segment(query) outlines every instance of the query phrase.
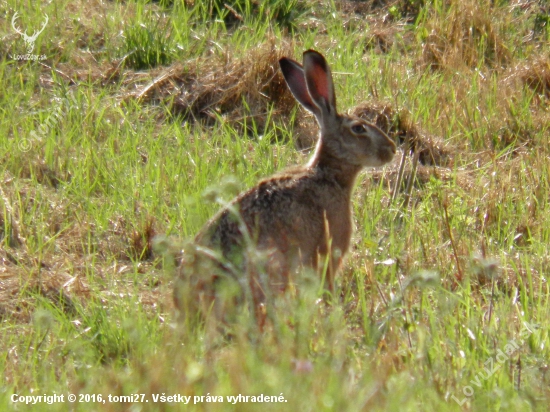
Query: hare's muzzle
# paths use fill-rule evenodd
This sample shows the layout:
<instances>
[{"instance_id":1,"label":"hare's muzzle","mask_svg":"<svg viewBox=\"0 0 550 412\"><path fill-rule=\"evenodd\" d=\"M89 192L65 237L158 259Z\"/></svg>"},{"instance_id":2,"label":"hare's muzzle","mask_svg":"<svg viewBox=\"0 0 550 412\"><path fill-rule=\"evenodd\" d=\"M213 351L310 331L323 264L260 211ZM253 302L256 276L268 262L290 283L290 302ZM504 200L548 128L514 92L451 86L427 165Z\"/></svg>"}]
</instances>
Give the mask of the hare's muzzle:
<instances>
[{"instance_id":1,"label":"hare's muzzle","mask_svg":"<svg viewBox=\"0 0 550 412\"><path fill-rule=\"evenodd\" d=\"M397 151L397 147L394 141L382 131L378 129L377 132L377 136L378 148L377 152L380 162L383 164L390 162L393 158Z\"/></svg>"}]
</instances>

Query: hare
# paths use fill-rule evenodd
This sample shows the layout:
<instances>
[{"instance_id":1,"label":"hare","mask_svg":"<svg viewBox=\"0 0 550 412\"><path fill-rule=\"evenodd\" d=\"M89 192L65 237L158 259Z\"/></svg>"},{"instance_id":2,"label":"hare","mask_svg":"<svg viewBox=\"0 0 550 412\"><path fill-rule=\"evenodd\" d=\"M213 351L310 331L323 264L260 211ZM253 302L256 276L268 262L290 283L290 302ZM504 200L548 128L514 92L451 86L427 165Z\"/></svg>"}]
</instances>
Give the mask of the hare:
<instances>
[{"instance_id":1,"label":"hare","mask_svg":"<svg viewBox=\"0 0 550 412\"><path fill-rule=\"evenodd\" d=\"M299 103L314 115L320 128L320 134L314 154L307 164L289 169L262 181L256 186L238 196L209 221L196 237L192 247L186 250L175 288L175 304L180 311L213 310L217 316L224 317L228 308L227 303L246 290L257 310L264 302L269 292L286 290L291 275L304 268L323 271L328 289L332 290L335 275L349 247L352 231L351 196L357 176L363 168L381 166L391 161L396 151L396 144L376 126L357 117L338 113L331 71L324 57L313 49L303 53L303 65L286 57L279 61L284 78L293 95Z\"/></svg>"}]
</instances>

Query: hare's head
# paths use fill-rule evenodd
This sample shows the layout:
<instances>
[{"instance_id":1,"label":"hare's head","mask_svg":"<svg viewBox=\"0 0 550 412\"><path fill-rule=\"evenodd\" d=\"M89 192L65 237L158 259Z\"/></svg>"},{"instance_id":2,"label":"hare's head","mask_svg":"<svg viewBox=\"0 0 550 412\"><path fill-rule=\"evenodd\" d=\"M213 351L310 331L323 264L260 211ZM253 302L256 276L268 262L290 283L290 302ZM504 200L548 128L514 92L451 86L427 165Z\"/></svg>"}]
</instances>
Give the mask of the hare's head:
<instances>
[{"instance_id":1,"label":"hare's head","mask_svg":"<svg viewBox=\"0 0 550 412\"><path fill-rule=\"evenodd\" d=\"M358 167L371 167L380 166L392 160L396 150L396 145L387 135L374 125L358 117L338 114L336 107L336 101L333 83L330 69L324 57L316 51L308 50L303 55L303 66L293 60L286 58L280 59L280 66L288 86L296 99L308 110L314 114L320 126L321 132L317 151L319 155L334 161Z\"/></svg>"}]
</instances>

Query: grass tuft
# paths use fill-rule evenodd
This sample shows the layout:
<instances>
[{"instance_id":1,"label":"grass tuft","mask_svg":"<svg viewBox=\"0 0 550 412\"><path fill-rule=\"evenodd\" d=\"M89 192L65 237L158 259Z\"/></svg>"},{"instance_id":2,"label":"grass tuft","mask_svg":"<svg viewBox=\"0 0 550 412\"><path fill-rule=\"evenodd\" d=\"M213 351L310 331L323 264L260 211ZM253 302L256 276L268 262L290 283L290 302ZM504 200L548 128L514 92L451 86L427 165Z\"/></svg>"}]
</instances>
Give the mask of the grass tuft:
<instances>
[{"instance_id":1,"label":"grass tuft","mask_svg":"<svg viewBox=\"0 0 550 412\"><path fill-rule=\"evenodd\" d=\"M125 42L124 59L126 64L131 68L137 70L150 69L155 67L168 65L172 61L173 55L173 43L171 37L171 32L162 23L160 19L155 22L143 23L136 23L125 28L124 34Z\"/></svg>"}]
</instances>

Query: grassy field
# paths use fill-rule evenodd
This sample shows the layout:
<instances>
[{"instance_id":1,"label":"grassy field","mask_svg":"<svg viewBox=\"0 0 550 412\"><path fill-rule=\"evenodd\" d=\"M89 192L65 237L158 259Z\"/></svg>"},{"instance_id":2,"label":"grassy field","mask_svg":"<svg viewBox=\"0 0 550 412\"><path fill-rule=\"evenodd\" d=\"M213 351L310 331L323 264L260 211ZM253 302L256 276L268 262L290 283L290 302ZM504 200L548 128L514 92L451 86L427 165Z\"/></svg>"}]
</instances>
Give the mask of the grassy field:
<instances>
[{"instance_id":1,"label":"grassy field","mask_svg":"<svg viewBox=\"0 0 550 412\"><path fill-rule=\"evenodd\" d=\"M550 7L546 1L498 0L387 0L143 1L59 0L41 2L2 0L0 4L0 315L0 409L26 411L167 411L312 411L549 410L550 400L550 291L547 278L550 271ZM232 331L232 338L176 321L172 299L174 266L153 251L154 236L166 236L172 248L190 239L225 201L278 170L308 161L318 131L312 117L295 104L278 69L278 59L285 55L299 60L308 47L322 52L333 69L339 108L353 110L378 124L401 144L393 164L360 175L353 200L356 229L349 254L332 297L309 274L275 304L270 327L261 333L246 312ZM32 51L19 32L38 32Z\"/></svg>"}]
</instances>

